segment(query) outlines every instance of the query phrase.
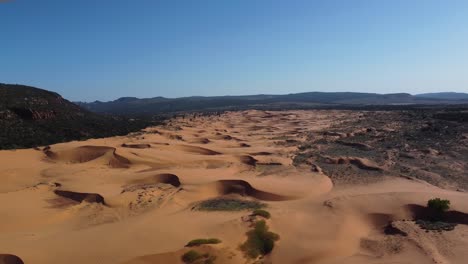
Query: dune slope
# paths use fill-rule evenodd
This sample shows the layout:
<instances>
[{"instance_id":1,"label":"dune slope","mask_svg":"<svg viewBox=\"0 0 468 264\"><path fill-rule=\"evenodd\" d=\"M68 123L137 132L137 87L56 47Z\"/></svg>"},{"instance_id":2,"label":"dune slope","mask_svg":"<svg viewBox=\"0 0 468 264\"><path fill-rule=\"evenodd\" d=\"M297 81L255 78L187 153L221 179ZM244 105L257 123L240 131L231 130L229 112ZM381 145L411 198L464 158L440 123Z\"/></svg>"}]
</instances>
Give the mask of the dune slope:
<instances>
[{"instance_id":1,"label":"dune slope","mask_svg":"<svg viewBox=\"0 0 468 264\"><path fill-rule=\"evenodd\" d=\"M213 257L214 263L259 263L244 254L238 246L247 240L246 234L256 220L265 219L270 231L280 234L271 254L261 259L264 263L465 263L468 247L467 194L454 188L453 177L447 181L439 172L419 178L395 173L399 159L414 171L424 170L425 159L444 160L443 153L428 150L418 153L409 146L406 153L379 144L395 133L389 128L355 127L351 129L340 129L351 120L358 120L369 114L356 111L251 111L227 112L218 116L193 115L189 118L170 119L163 125L125 136L64 143L35 149L0 152L0 263L154 263L182 263L182 256L191 249L198 252L206 259ZM453 230L441 232L422 230L415 220L425 219L427 199L439 197L451 200L450 222L457 224ZM252 210L213 211L193 210L198 203L211 199L226 199L259 202L272 216L268 219L252 215ZM218 238L222 243L185 248L189 241L202 238ZM460 159L451 166L462 174L464 161ZM364 137L369 142L356 142Z\"/></svg>"}]
</instances>

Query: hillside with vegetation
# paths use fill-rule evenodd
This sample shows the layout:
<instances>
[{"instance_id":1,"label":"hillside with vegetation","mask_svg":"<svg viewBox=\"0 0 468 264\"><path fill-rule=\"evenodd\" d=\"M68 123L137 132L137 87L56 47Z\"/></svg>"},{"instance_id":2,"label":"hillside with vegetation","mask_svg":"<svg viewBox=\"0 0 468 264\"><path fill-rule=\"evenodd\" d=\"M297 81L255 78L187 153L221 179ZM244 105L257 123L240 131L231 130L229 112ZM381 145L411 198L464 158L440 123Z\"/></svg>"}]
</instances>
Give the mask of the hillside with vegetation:
<instances>
[{"instance_id":1,"label":"hillside with vegetation","mask_svg":"<svg viewBox=\"0 0 468 264\"><path fill-rule=\"evenodd\" d=\"M90 138L95 138L119 135L124 135L134 131L137 131L149 125L151 122L114 116L106 116L93 113L61 97L59 94L45 90L22 85L0 84L0 149L4 149L27 148L74 140L82 140Z\"/></svg>"}]
</instances>

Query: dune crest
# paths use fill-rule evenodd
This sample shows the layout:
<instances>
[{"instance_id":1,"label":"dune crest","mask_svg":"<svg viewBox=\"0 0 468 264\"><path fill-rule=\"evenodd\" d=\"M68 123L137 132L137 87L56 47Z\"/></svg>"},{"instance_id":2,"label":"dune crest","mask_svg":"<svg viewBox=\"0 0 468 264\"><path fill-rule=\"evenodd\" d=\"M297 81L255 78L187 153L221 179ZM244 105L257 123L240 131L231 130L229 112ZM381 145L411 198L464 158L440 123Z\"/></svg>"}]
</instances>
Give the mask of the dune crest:
<instances>
[{"instance_id":1,"label":"dune crest","mask_svg":"<svg viewBox=\"0 0 468 264\"><path fill-rule=\"evenodd\" d=\"M293 197L289 197L268 192L259 190L255 188L248 182L243 180L220 180L216 182L215 181L214 185L219 195L238 194L242 196L249 196L255 198L259 200L268 201L282 201L294 199Z\"/></svg>"},{"instance_id":2,"label":"dune crest","mask_svg":"<svg viewBox=\"0 0 468 264\"><path fill-rule=\"evenodd\" d=\"M45 155L50 159L56 161L70 163L84 163L92 161L98 159L102 157L104 163L110 167L115 168L128 168L130 164L129 160L121 156L116 153L116 148L104 146L81 146L76 148L55 152L50 149L44 151Z\"/></svg>"},{"instance_id":3,"label":"dune crest","mask_svg":"<svg viewBox=\"0 0 468 264\"><path fill-rule=\"evenodd\" d=\"M162 174L158 174L150 176L141 179L137 179L130 182L132 183L130 184L135 185L156 184L161 183L169 184L175 187L179 187L181 184L179 177L173 174L167 173L160 173Z\"/></svg>"},{"instance_id":4,"label":"dune crest","mask_svg":"<svg viewBox=\"0 0 468 264\"><path fill-rule=\"evenodd\" d=\"M209 149L195 146L185 145L181 145L177 146L177 148L185 152L202 155L219 155L222 153Z\"/></svg>"},{"instance_id":5,"label":"dune crest","mask_svg":"<svg viewBox=\"0 0 468 264\"><path fill-rule=\"evenodd\" d=\"M70 191L58 190L54 190L54 193L59 196L68 199L81 203L81 202L98 203L105 205L105 203L104 199L101 195L94 193L83 193Z\"/></svg>"},{"instance_id":6,"label":"dune crest","mask_svg":"<svg viewBox=\"0 0 468 264\"><path fill-rule=\"evenodd\" d=\"M243 164L251 166L255 166L256 165L258 160L252 157L252 156L247 155L243 155L239 157L240 162Z\"/></svg>"},{"instance_id":7,"label":"dune crest","mask_svg":"<svg viewBox=\"0 0 468 264\"><path fill-rule=\"evenodd\" d=\"M142 149L151 148L151 145L149 144L127 144L125 143L121 145L121 147L130 148Z\"/></svg>"}]
</instances>

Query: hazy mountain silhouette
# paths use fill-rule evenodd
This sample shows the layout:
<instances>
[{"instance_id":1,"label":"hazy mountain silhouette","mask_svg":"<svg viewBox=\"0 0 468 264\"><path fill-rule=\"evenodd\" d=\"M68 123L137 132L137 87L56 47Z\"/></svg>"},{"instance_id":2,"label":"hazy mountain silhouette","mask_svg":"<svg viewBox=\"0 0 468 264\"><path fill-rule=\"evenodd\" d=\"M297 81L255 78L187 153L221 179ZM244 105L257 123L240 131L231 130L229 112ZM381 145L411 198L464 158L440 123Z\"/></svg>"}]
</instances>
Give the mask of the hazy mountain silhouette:
<instances>
[{"instance_id":1,"label":"hazy mountain silhouette","mask_svg":"<svg viewBox=\"0 0 468 264\"><path fill-rule=\"evenodd\" d=\"M420 94L416 95L416 97L425 98L432 98L442 100L468 100L468 93L448 92L440 92L438 93L428 93Z\"/></svg>"},{"instance_id":2,"label":"hazy mountain silhouette","mask_svg":"<svg viewBox=\"0 0 468 264\"><path fill-rule=\"evenodd\" d=\"M425 97L420 95L414 96L406 93L386 94L346 92L309 92L305 93L301 93L282 95L267 95L223 96L204 97L200 96L176 98L168 98L160 97L139 99L132 97L126 97L107 102L77 103L81 106L91 111L101 113L124 114L151 114L184 111L217 110L242 109L269 106L279 108L305 108L317 106L333 106L348 105L352 106L361 105L396 105L429 104L463 104L468 103L468 97L459 96L462 98L442 96L446 93L442 93L440 97L434 96Z\"/></svg>"}]
</instances>

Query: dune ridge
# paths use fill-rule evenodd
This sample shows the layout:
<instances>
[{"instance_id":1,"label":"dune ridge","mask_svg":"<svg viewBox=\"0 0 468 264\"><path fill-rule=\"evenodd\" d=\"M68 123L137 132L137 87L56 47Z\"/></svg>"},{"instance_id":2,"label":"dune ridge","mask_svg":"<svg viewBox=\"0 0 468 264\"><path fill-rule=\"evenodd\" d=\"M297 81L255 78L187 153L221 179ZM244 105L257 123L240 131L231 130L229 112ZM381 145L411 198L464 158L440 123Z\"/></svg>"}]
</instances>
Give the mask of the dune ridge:
<instances>
[{"instance_id":1,"label":"dune ridge","mask_svg":"<svg viewBox=\"0 0 468 264\"><path fill-rule=\"evenodd\" d=\"M54 190L54 193L59 196L62 197L81 203L81 202L98 203L105 205L105 203L104 199L101 195L94 193L83 193L70 191L58 190Z\"/></svg>"},{"instance_id":2,"label":"dune ridge","mask_svg":"<svg viewBox=\"0 0 468 264\"><path fill-rule=\"evenodd\" d=\"M143 185L146 184L153 184L162 183L169 184L175 187L179 187L181 184L179 177L173 174L167 173L160 173L162 174L158 174L150 176L140 179L136 179L131 181L131 184Z\"/></svg>"},{"instance_id":3,"label":"dune ridge","mask_svg":"<svg viewBox=\"0 0 468 264\"><path fill-rule=\"evenodd\" d=\"M112 147L102 146L80 146L78 147L57 152L52 151L54 150L49 149L44 152L47 157L52 160L61 162L76 163L84 163L92 161L102 157L106 158L104 162L110 167L115 168L128 168L131 163L127 158L121 156L116 153L116 148Z\"/></svg>"},{"instance_id":4,"label":"dune ridge","mask_svg":"<svg viewBox=\"0 0 468 264\"><path fill-rule=\"evenodd\" d=\"M130 148L142 149L151 148L151 145L149 144L129 144L125 143L121 145L121 147Z\"/></svg>"},{"instance_id":5,"label":"dune ridge","mask_svg":"<svg viewBox=\"0 0 468 264\"><path fill-rule=\"evenodd\" d=\"M219 180L214 183L215 187L220 195L237 194L244 196L249 196L255 198L259 200L268 201L282 201L294 199L294 198L276 194L259 190L255 188L249 183L243 180Z\"/></svg>"},{"instance_id":6,"label":"dune ridge","mask_svg":"<svg viewBox=\"0 0 468 264\"><path fill-rule=\"evenodd\" d=\"M185 145L179 145L178 148L183 151L185 152L202 155L219 155L222 153L215 151L205 148L195 146Z\"/></svg>"}]
</instances>

